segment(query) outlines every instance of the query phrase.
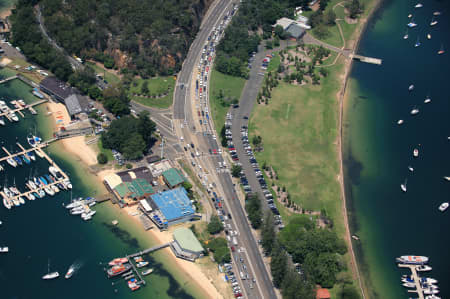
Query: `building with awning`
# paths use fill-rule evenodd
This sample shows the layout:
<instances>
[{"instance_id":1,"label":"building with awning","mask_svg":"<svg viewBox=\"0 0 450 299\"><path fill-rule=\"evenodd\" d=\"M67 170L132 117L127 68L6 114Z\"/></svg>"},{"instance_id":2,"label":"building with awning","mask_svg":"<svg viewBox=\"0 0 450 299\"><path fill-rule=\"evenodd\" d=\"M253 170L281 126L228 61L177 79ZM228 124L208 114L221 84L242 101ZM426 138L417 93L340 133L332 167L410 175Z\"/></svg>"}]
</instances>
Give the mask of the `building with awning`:
<instances>
[{"instance_id":1,"label":"building with awning","mask_svg":"<svg viewBox=\"0 0 450 299\"><path fill-rule=\"evenodd\" d=\"M177 257L193 261L198 258L202 256L204 250L202 246L194 234L190 229L182 227L175 230L174 229L173 236L174 241L171 243L171 247L174 253Z\"/></svg>"}]
</instances>

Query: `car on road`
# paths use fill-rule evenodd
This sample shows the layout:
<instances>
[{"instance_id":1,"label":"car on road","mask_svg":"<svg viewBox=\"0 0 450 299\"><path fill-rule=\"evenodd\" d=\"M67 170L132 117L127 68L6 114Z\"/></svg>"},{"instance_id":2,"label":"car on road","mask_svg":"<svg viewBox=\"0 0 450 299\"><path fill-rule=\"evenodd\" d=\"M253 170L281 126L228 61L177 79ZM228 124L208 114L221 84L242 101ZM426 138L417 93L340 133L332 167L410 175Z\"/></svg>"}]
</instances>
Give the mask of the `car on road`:
<instances>
[{"instance_id":1,"label":"car on road","mask_svg":"<svg viewBox=\"0 0 450 299\"><path fill-rule=\"evenodd\" d=\"M245 116L242 118L248 120L248 116Z\"/></svg>"}]
</instances>

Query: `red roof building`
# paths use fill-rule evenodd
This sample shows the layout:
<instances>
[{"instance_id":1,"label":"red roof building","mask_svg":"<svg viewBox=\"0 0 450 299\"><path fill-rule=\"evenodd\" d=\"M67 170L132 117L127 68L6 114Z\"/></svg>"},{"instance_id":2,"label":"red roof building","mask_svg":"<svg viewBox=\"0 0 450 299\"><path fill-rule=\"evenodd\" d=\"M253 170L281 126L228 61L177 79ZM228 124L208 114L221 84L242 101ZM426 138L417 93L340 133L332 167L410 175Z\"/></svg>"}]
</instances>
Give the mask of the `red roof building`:
<instances>
[{"instance_id":1,"label":"red roof building","mask_svg":"<svg viewBox=\"0 0 450 299\"><path fill-rule=\"evenodd\" d=\"M319 288L317 291L316 295L316 299L327 299L331 298L328 289L323 288Z\"/></svg>"}]
</instances>

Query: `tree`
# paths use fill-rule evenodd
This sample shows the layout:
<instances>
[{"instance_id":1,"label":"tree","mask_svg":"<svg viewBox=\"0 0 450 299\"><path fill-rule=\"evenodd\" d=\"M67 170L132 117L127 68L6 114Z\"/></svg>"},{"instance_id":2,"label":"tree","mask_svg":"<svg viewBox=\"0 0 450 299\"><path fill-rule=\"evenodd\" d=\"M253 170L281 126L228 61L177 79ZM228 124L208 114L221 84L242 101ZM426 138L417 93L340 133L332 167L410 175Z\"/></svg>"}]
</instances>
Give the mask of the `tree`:
<instances>
[{"instance_id":1,"label":"tree","mask_svg":"<svg viewBox=\"0 0 450 299\"><path fill-rule=\"evenodd\" d=\"M254 135L252 139L252 143L255 147L259 147L261 145L262 141L262 137L258 135L258 137L256 134L255 137Z\"/></svg>"},{"instance_id":2,"label":"tree","mask_svg":"<svg viewBox=\"0 0 450 299\"><path fill-rule=\"evenodd\" d=\"M267 40L265 44L266 49L273 49L273 42L271 40Z\"/></svg>"},{"instance_id":3,"label":"tree","mask_svg":"<svg viewBox=\"0 0 450 299\"><path fill-rule=\"evenodd\" d=\"M335 24L336 16L335 12L331 9L325 14L324 19L325 23L330 26Z\"/></svg>"},{"instance_id":4,"label":"tree","mask_svg":"<svg viewBox=\"0 0 450 299\"><path fill-rule=\"evenodd\" d=\"M205 246L208 248L214 253L214 259L219 263L228 263L231 261L231 257L227 242L227 240L223 238L219 237L215 238L208 242L209 243Z\"/></svg>"},{"instance_id":5,"label":"tree","mask_svg":"<svg viewBox=\"0 0 450 299\"><path fill-rule=\"evenodd\" d=\"M328 288L332 288L336 281L336 275L341 269L339 262L338 262L336 254L330 253L319 253L321 254L313 253L309 253L306 257L304 264L305 271L307 272L309 276L313 279L315 283L319 284L323 287Z\"/></svg>"},{"instance_id":6,"label":"tree","mask_svg":"<svg viewBox=\"0 0 450 299\"><path fill-rule=\"evenodd\" d=\"M258 195L256 194L252 194L254 195L247 195L247 196L245 204L245 208L248 214L248 217L252 226L254 229L258 229L261 225L262 224L261 217L262 217L261 202Z\"/></svg>"},{"instance_id":7,"label":"tree","mask_svg":"<svg viewBox=\"0 0 450 299\"><path fill-rule=\"evenodd\" d=\"M141 94L144 94L145 95L149 93L148 83L147 81L143 81L141 87Z\"/></svg>"},{"instance_id":8,"label":"tree","mask_svg":"<svg viewBox=\"0 0 450 299\"><path fill-rule=\"evenodd\" d=\"M287 257L286 252L282 249L278 243L276 241L271 255L271 261L270 266L271 272L273 279L274 286L278 288L280 287L285 276L287 268Z\"/></svg>"},{"instance_id":9,"label":"tree","mask_svg":"<svg viewBox=\"0 0 450 299\"><path fill-rule=\"evenodd\" d=\"M348 8L349 13L349 17L353 19L357 18L357 16L361 13L362 7L359 1L360 0L352 0L352 2L351 3L346 5L347 10Z\"/></svg>"},{"instance_id":10,"label":"tree","mask_svg":"<svg viewBox=\"0 0 450 299\"><path fill-rule=\"evenodd\" d=\"M109 161L108 160L107 156L103 153L99 153L97 156L97 160L99 164L105 164Z\"/></svg>"},{"instance_id":11,"label":"tree","mask_svg":"<svg viewBox=\"0 0 450 299\"><path fill-rule=\"evenodd\" d=\"M327 28L324 24L318 24L314 29L314 31L318 38L322 39L326 38L329 34L329 32Z\"/></svg>"},{"instance_id":12,"label":"tree","mask_svg":"<svg viewBox=\"0 0 450 299\"><path fill-rule=\"evenodd\" d=\"M272 248L276 239L276 236L274 228L274 221L273 216L270 212L266 212L263 223L262 228L261 237L262 235L262 246L267 254L271 254L272 250Z\"/></svg>"},{"instance_id":13,"label":"tree","mask_svg":"<svg viewBox=\"0 0 450 299\"><path fill-rule=\"evenodd\" d=\"M275 25L274 31L275 35L279 38L281 39L285 39L285 33L283 27L281 25L277 25L276 27Z\"/></svg>"},{"instance_id":14,"label":"tree","mask_svg":"<svg viewBox=\"0 0 450 299\"><path fill-rule=\"evenodd\" d=\"M216 234L222 231L223 230L223 226L218 216L216 215L215 215L211 217L211 218L207 228L209 233L212 234Z\"/></svg>"},{"instance_id":15,"label":"tree","mask_svg":"<svg viewBox=\"0 0 450 299\"><path fill-rule=\"evenodd\" d=\"M241 166L237 164L233 164L231 169L231 173L233 177L239 177L242 170L242 167Z\"/></svg>"},{"instance_id":16,"label":"tree","mask_svg":"<svg viewBox=\"0 0 450 299\"><path fill-rule=\"evenodd\" d=\"M124 156L126 159L135 160L141 158L146 147L145 142L143 138L138 132L131 134L128 139L126 144L122 147L122 151Z\"/></svg>"},{"instance_id":17,"label":"tree","mask_svg":"<svg viewBox=\"0 0 450 299\"><path fill-rule=\"evenodd\" d=\"M324 77L326 77L328 74L329 73L328 70L322 67L322 68L319 69L319 73Z\"/></svg>"},{"instance_id":18,"label":"tree","mask_svg":"<svg viewBox=\"0 0 450 299\"><path fill-rule=\"evenodd\" d=\"M299 298L306 299L314 299L315 295L314 284L309 280L301 276L297 273L291 269L287 271L287 272L283 280L282 285L282 294L284 299L295 299Z\"/></svg>"}]
</instances>

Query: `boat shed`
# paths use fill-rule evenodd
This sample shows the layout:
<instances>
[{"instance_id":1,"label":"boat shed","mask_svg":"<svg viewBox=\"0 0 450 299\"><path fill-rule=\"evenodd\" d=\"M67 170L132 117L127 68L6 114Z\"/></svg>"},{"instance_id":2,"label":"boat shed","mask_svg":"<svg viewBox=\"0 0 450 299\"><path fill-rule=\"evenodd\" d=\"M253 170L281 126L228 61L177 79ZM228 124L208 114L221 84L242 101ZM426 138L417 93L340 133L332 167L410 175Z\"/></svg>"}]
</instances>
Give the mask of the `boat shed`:
<instances>
[{"instance_id":1,"label":"boat shed","mask_svg":"<svg viewBox=\"0 0 450 299\"><path fill-rule=\"evenodd\" d=\"M162 173L164 180L168 186L169 188L173 188L177 186L182 184L185 180L184 176L181 174L179 170L174 168L170 168Z\"/></svg>"},{"instance_id":2,"label":"boat shed","mask_svg":"<svg viewBox=\"0 0 450 299\"><path fill-rule=\"evenodd\" d=\"M69 115L72 117L82 112L83 112L83 110L80 104L79 97L80 96L76 94L72 94L63 100L67 108Z\"/></svg>"},{"instance_id":3,"label":"boat shed","mask_svg":"<svg viewBox=\"0 0 450 299\"><path fill-rule=\"evenodd\" d=\"M194 234L190 229L182 227L174 230L173 235L174 242L171 243L171 247L177 257L193 261L197 258L202 256L204 250L200 243Z\"/></svg>"},{"instance_id":4,"label":"boat shed","mask_svg":"<svg viewBox=\"0 0 450 299\"><path fill-rule=\"evenodd\" d=\"M287 27L286 32L293 38L297 39L301 39L305 33L305 29L295 23L292 23Z\"/></svg>"},{"instance_id":5,"label":"boat shed","mask_svg":"<svg viewBox=\"0 0 450 299\"><path fill-rule=\"evenodd\" d=\"M69 85L55 77L46 77L41 81L40 85L40 89L51 96L52 97L61 102L62 102L71 95L75 93L73 89Z\"/></svg>"},{"instance_id":6,"label":"boat shed","mask_svg":"<svg viewBox=\"0 0 450 299\"><path fill-rule=\"evenodd\" d=\"M165 228L168 226L178 223L189 221L195 217L195 212L186 190L182 187L154 194L153 193L148 201L154 211L151 216L153 222L160 228Z\"/></svg>"}]
</instances>

